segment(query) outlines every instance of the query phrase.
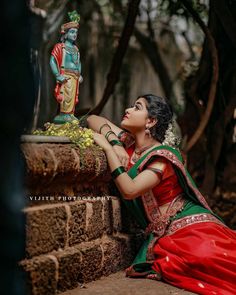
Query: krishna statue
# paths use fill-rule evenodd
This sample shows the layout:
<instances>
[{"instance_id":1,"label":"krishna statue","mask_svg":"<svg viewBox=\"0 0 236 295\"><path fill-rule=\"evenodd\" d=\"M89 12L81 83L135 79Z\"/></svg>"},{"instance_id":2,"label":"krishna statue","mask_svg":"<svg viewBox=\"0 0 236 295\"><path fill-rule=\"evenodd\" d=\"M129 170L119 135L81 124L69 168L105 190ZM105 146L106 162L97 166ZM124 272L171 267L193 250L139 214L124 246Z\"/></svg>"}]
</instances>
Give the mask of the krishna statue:
<instances>
[{"instance_id":1,"label":"krishna statue","mask_svg":"<svg viewBox=\"0 0 236 295\"><path fill-rule=\"evenodd\" d=\"M79 50L75 43L77 39L79 26L80 16L76 11L68 13L71 22L66 23L61 26L61 42L56 44L53 49L51 53L50 64L51 69L56 79L56 85L54 93L56 99L59 104L60 109L60 113L55 117L53 122L56 124L62 124L73 121L78 120L74 115L75 107L78 102L79 90L79 85L83 80L81 73L81 66L80 55Z\"/></svg>"}]
</instances>

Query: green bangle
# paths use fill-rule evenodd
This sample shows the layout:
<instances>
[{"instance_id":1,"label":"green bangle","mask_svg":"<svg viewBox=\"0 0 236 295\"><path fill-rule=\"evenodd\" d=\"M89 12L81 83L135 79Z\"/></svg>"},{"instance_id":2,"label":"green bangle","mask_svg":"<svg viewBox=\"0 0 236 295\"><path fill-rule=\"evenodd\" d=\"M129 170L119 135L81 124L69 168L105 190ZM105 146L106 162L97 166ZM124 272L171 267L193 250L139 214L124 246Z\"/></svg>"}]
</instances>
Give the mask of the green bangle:
<instances>
[{"instance_id":1,"label":"green bangle","mask_svg":"<svg viewBox=\"0 0 236 295\"><path fill-rule=\"evenodd\" d=\"M111 172L111 175L114 180L120 175L124 173L125 172L125 168L122 166L121 166L117 168Z\"/></svg>"},{"instance_id":2,"label":"green bangle","mask_svg":"<svg viewBox=\"0 0 236 295\"><path fill-rule=\"evenodd\" d=\"M105 137L108 141L108 137L112 134L116 135L115 134L111 129L110 131L108 131L105 135Z\"/></svg>"},{"instance_id":3,"label":"green bangle","mask_svg":"<svg viewBox=\"0 0 236 295\"><path fill-rule=\"evenodd\" d=\"M106 123L105 123L102 125L101 126L99 130L100 135L101 133L101 132L103 128L103 127L107 126L111 129L110 125Z\"/></svg>"},{"instance_id":4,"label":"green bangle","mask_svg":"<svg viewBox=\"0 0 236 295\"><path fill-rule=\"evenodd\" d=\"M109 142L112 146L116 145L121 146L123 146L122 142L121 142L118 140L114 140L116 139L112 140Z\"/></svg>"}]
</instances>

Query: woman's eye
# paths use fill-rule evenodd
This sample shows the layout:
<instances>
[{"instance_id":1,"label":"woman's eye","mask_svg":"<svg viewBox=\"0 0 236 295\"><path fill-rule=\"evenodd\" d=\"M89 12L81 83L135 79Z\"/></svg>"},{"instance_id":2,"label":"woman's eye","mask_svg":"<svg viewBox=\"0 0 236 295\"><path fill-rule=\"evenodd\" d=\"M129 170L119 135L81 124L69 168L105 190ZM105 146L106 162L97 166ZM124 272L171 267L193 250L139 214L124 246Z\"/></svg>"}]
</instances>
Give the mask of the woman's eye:
<instances>
[{"instance_id":1,"label":"woman's eye","mask_svg":"<svg viewBox=\"0 0 236 295\"><path fill-rule=\"evenodd\" d=\"M134 106L136 110L139 110L139 107L140 106L136 105Z\"/></svg>"}]
</instances>

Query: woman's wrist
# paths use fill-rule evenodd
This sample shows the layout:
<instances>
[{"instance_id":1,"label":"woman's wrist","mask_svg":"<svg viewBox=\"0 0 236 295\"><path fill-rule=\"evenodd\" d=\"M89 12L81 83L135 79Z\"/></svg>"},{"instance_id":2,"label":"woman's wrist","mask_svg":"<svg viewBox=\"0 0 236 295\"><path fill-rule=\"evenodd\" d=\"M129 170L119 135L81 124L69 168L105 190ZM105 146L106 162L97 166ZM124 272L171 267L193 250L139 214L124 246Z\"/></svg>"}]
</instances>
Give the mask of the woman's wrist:
<instances>
[{"instance_id":1,"label":"woman's wrist","mask_svg":"<svg viewBox=\"0 0 236 295\"><path fill-rule=\"evenodd\" d=\"M120 166L116 168L111 172L111 175L114 181L118 176L119 176L124 173L126 172L124 167L122 166Z\"/></svg>"},{"instance_id":2,"label":"woman's wrist","mask_svg":"<svg viewBox=\"0 0 236 295\"><path fill-rule=\"evenodd\" d=\"M99 133L102 134L106 134L109 130L110 132L111 128L109 124L105 123L101 125L99 129ZM105 129L105 133L104 131Z\"/></svg>"},{"instance_id":3,"label":"woman's wrist","mask_svg":"<svg viewBox=\"0 0 236 295\"><path fill-rule=\"evenodd\" d=\"M122 142L121 142L117 139L112 139L114 140L110 140L109 142L112 146L116 146L114 145L124 147Z\"/></svg>"},{"instance_id":4,"label":"woman's wrist","mask_svg":"<svg viewBox=\"0 0 236 295\"><path fill-rule=\"evenodd\" d=\"M106 147L104 149L105 153L113 152L113 148L111 144L108 142Z\"/></svg>"}]
</instances>

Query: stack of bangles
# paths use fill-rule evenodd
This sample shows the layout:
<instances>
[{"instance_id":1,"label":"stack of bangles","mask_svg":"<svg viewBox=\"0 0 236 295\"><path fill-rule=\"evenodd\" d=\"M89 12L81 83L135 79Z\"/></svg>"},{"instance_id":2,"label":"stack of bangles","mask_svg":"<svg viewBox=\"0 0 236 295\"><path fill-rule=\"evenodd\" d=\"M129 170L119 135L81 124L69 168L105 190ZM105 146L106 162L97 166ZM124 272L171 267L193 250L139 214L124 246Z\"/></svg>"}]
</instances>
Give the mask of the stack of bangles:
<instances>
[{"instance_id":1,"label":"stack of bangles","mask_svg":"<svg viewBox=\"0 0 236 295\"><path fill-rule=\"evenodd\" d=\"M116 139L109 141L109 136L112 134L116 136L116 135L111 129L110 125L106 123L102 125L99 130L99 132L100 134L103 128L104 127L106 126L110 128L110 129L105 135L105 137L113 147L115 145L121 146L124 146L122 142L117 139Z\"/></svg>"},{"instance_id":2,"label":"stack of bangles","mask_svg":"<svg viewBox=\"0 0 236 295\"><path fill-rule=\"evenodd\" d=\"M124 167L123 166L119 166L119 167L112 171L111 174L111 175L114 181L119 175L120 175L124 173L125 172L126 172Z\"/></svg>"}]
</instances>

